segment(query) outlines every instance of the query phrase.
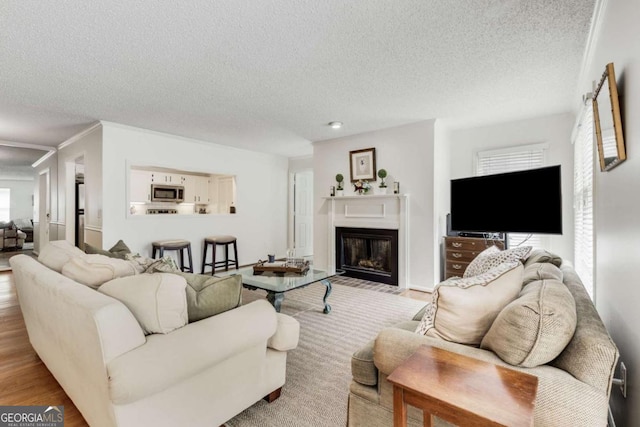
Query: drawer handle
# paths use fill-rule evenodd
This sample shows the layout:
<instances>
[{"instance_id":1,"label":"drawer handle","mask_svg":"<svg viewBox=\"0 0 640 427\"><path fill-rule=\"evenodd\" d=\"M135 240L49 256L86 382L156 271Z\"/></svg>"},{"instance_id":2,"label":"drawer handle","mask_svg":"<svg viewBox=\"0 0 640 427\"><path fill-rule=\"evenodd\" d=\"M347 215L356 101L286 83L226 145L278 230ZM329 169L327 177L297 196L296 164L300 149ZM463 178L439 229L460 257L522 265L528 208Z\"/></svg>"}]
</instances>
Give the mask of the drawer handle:
<instances>
[{"instance_id":1,"label":"drawer handle","mask_svg":"<svg viewBox=\"0 0 640 427\"><path fill-rule=\"evenodd\" d=\"M458 270L462 269L462 265L458 264L453 264L452 267L457 270Z\"/></svg>"},{"instance_id":2,"label":"drawer handle","mask_svg":"<svg viewBox=\"0 0 640 427\"><path fill-rule=\"evenodd\" d=\"M458 248L462 247L462 243L456 242L452 242L452 246Z\"/></svg>"},{"instance_id":3,"label":"drawer handle","mask_svg":"<svg viewBox=\"0 0 640 427\"><path fill-rule=\"evenodd\" d=\"M452 256L455 258L461 258L462 256L462 254L460 253L452 253Z\"/></svg>"}]
</instances>

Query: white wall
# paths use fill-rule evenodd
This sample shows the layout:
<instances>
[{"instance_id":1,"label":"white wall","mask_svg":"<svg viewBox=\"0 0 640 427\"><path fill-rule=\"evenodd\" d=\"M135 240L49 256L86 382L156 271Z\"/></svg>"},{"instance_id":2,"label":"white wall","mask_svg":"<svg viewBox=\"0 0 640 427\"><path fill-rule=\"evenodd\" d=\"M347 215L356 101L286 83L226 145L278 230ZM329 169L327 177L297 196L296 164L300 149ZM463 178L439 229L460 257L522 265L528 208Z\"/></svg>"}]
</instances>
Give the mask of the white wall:
<instances>
[{"instance_id":1,"label":"white wall","mask_svg":"<svg viewBox=\"0 0 640 427\"><path fill-rule=\"evenodd\" d=\"M103 167L102 153L103 149L103 132L101 124L96 124L59 145L58 153L58 212L57 223L59 227L58 238L74 242L75 236L75 173L77 159L81 158L84 165L85 199L85 226L84 241L96 247L102 247ZM105 168L106 180L111 179L109 171Z\"/></svg>"},{"instance_id":2,"label":"white wall","mask_svg":"<svg viewBox=\"0 0 640 427\"><path fill-rule=\"evenodd\" d=\"M451 167L451 153L454 148L452 145L450 132L442 122L438 120L435 125L434 179L434 234L437 238L434 241L434 252L438 262L439 280L444 280L444 240L442 236L446 236L447 228L446 217L450 210L450 189Z\"/></svg>"},{"instance_id":3,"label":"white wall","mask_svg":"<svg viewBox=\"0 0 640 427\"><path fill-rule=\"evenodd\" d=\"M103 246L106 250L121 239L134 251L147 256L151 256L151 243L156 240L167 239L183 239L191 241L195 271L200 272L203 241L205 237L218 234L235 235L238 239L239 264L249 264L265 258L269 252L283 257L286 253L287 233L287 180L288 160L284 157L250 151L102 121L103 129L103 167L106 175L103 184ZM237 214L128 216L127 181L128 168L132 165L166 167L187 171L236 175L237 193Z\"/></svg>"},{"instance_id":4,"label":"white wall","mask_svg":"<svg viewBox=\"0 0 640 427\"><path fill-rule=\"evenodd\" d=\"M452 148L451 153L450 175L452 179L474 176L474 159L478 151L502 148L506 147L539 143L547 143L549 147L546 158L547 165L561 165L562 173L563 215L563 234L559 236L550 236L550 245L548 249L556 253L566 259L573 260L573 240L574 236L573 211L573 146L571 142L571 134L575 119L573 113L565 113L499 124L471 128L450 130L448 137ZM486 196L499 204L499 193Z\"/></svg>"},{"instance_id":5,"label":"white wall","mask_svg":"<svg viewBox=\"0 0 640 427\"><path fill-rule=\"evenodd\" d=\"M34 188L35 184L32 176L30 179L0 179L0 188L10 188L10 219L14 220L24 218L33 219L33 210L32 199L34 192Z\"/></svg>"},{"instance_id":6,"label":"white wall","mask_svg":"<svg viewBox=\"0 0 640 427\"><path fill-rule=\"evenodd\" d=\"M376 169L384 168L389 173L386 181L391 188L393 181L400 181L400 192L409 194L409 235L409 283L411 287L423 287L430 288L439 281L438 258L434 251L434 239L440 239L434 233L434 172L433 168L434 156L434 121L430 120L403 126L313 143L314 153L313 159L314 177L314 264L319 268L326 268L328 248L327 223L327 204L323 197L329 196L329 186L336 185L335 176L338 172L345 176L345 195L351 194L353 187L350 182L349 161L349 151L376 147Z\"/></svg>"},{"instance_id":7,"label":"white wall","mask_svg":"<svg viewBox=\"0 0 640 427\"><path fill-rule=\"evenodd\" d=\"M595 183L596 272L595 281L595 295L597 308L608 330L620 351L620 359L628 367L628 398L624 400L618 387L613 386L611 405L616 424L620 426L640 426L640 338L638 332L640 321L640 311L638 305L640 294L638 267L640 260L640 120L640 32L637 28L640 21L640 6L637 0L607 0L602 16L602 25L596 36L592 59L589 63L580 88L582 93L592 92L592 81L600 79L607 63L614 63L623 113L623 127L628 159L612 170L602 173L596 170Z\"/></svg>"}]
</instances>

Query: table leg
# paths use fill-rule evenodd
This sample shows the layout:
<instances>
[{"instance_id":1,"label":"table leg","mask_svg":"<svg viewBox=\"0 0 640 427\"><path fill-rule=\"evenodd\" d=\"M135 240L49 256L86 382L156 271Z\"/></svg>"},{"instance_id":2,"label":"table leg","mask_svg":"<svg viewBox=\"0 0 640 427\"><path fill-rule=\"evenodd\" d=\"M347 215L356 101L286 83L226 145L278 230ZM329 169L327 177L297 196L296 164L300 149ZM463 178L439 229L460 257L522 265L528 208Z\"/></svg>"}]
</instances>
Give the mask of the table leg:
<instances>
[{"instance_id":1,"label":"table leg","mask_svg":"<svg viewBox=\"0 0 640 427\"><path fill-rule=\"evenodd\" d=\"M394 427L403 427L407 426L407 406L404 400L404 390L396 385L394 385L393 390L393 411Z\"/></svg>"},{"instance_id":2,"label":"table leg","mask_svg":"<svg viewBox=\"0 0 640 427\"><path fill-rule=\"evenodd\" d=\"M281 308L281 304L284 299L284 293L282 292L274 292L268 291L267 298L270 303L274 306L275 310L279 313Z\"/></svg>"},{"instance_id":3,"label":"table leg","mask_svg":"<svg viewBox=\"0 0 640 427\"><path fill-rule=\"evenodd\" d=\"M433 421L432 414L431 414L425 410L423 410L423 427L432 427L433 425Z\"/></svg>"},{"instance_id":4,"label":"table leg","mask_svg":"<svg viewBox=\"0 0 640 427\"><path fill-rule=\"evenodd\" d=\"M332 288L331 282L327 279L323 279L322 281L321 279L321 283L326 286L325 296L324 294L323 302L325 306L323 311L326 315L327 314L331 312L331 306L327 303L327 299L330 294L331 294Z\"/></svg>"}]
</instances>

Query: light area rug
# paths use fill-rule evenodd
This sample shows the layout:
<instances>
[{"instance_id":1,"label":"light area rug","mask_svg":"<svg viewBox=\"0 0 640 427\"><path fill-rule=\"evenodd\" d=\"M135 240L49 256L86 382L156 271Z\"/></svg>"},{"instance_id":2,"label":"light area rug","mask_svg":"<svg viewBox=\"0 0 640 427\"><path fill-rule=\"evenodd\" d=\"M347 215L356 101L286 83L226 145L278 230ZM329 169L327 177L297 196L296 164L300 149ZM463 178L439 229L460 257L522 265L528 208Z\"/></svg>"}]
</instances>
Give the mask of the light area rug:
<instances>
[{"instance_id":1,"label":"light area rug","mask_svg":"<svg viewBox=\"0 0 640 427\"><path fill-rule=\"evenodd\" d=\"M346 426L348 393L351 380L351 355L370 340L374 339L380 330L401 321L409 320L427 303L396 295L335 284L328 301L332 308L331 314L323 314L324 285L317 283L304 288L286 292L280 312L293 316L300 322L301 328L298 347L288 353L286 380L280 398L270 404L261 400L226 423L227 427L261 426L312 427ZM265 297L265 291L251 291L244 289L243 294L243 304Z\"/></svg>"}]
</instances>

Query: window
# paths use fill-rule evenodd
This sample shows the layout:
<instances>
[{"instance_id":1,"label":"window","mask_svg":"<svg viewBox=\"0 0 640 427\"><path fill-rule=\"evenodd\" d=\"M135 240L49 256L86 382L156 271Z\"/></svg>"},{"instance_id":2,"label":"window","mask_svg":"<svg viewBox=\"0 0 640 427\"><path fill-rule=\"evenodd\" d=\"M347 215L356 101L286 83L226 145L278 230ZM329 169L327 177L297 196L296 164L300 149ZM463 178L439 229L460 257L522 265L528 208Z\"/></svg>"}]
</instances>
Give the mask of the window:
<instances>
[{"instance_id":1,"label":"window","mask_svg":"<svg viewBox=\"0 0 640 427\"><path fill-rule=\"evenodd\" d=\"M10 188L0 188L0 221L10 221Z\"/></svg>"},{"instance_id":2,"label":"window","mask_svg":"<svg viewBox=\"0 0 640 427\"><path fill-rule=\"evenodd\" d=\"M545 151L548 144L534 144L530 145L518 146L495 150L482 151L477 153L476 172L477 176L496 174L537 168L545 166ZM543 248L548 247L548 238L542 235L519 233L508 233L508 247L514 247L520 245L527 245L536 248Z\"/></svg>"},{"instance_id":3,"label":"window","mask_svg":"<svg viewBox=\"0 0 640 427\"><path fill-rule=\"evenodd\" d=\"M594 162L594 145L593 114L592 105L589 99L583 110L576 129L573 140L574 146L574 262L575 269L592 299L593 299L594 255L593 198Z\"/></svg>"}]
</instances>

